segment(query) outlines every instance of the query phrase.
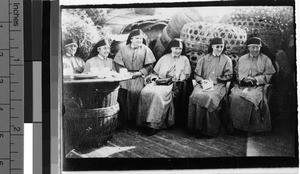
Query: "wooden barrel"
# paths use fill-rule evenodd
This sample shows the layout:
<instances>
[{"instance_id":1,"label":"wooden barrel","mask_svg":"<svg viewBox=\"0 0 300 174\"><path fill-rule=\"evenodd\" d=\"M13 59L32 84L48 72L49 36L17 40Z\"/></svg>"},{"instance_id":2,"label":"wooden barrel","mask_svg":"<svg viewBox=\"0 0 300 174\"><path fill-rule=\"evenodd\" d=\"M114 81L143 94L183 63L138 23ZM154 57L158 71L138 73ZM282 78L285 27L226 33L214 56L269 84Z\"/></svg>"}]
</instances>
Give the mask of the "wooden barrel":
<instances>
[{"instance_id":1,"label":"wooden barrel","mask_svg":"<svg viewBox=\"0 0 300 174\"><path fill-rule=\"evenodd\" d=\"M81 151L85 149L98 146L102 144L108 140L112 135L117 126L118 120L119 105L117 101L118 92L119 88L119 82L100 82L96 83L65 83L63 87L64 95L64 99L65 113L63 117L63 123L64 127L63 131L65 143L65 154L67 154L70 150L75 149Z\"/></svg>"},{"instance_id":2,"label":"wooden barrel","mask_svg":"<svg viewBox=\"0 0 300 174\"><path fill-rule=\"evenodd\" d=\"M68 83L64 84L63 89L64 87L64 103L67 110L68 107L72 107L76 103L80 109L90 109L106 107L112 106L117 104L117 99L119 87L119 82L103 82L99 83Z\"/></svg>"}]
</instances>

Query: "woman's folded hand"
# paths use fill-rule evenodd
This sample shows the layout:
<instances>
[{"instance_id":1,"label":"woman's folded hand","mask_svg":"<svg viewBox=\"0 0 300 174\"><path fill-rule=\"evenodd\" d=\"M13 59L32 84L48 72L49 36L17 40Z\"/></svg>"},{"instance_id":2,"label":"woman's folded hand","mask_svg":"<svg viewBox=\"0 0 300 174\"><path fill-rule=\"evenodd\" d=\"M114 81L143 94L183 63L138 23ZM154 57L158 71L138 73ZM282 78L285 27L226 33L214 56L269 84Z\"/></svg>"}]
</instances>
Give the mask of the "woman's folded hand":
<instances>
[{"instance_id":1,"label":"woman's folded hand","mask_svg":"<svg viewBox=\"0 0 300 174\"><path fill-rule=\"evenodd\" d=\"M134 72L132 75L133 80L135 78L141 77L143 75L139 70L138 72Z\"/></svg>"},{"instance_id":2,"label":"woman's folded hand","mask_svg":"<svg viewBox=\"0 0 300 174\"><path fill-rule=\"evenodd\" d=\"M211 80L202 79L201 81L200 79L200 84L205 84L209 82Z\"/></svg>"},{"instance_id":3,"label":"woman's folded hand","mask_svg":"<svg viewBox=\"0 0 300 174\"><path fill-rule=\"evenodd\" d=\"M84 69L83 67L76 67L74 68L76 72L77 73L82 73Z\"/></svg>"}]
</instances>

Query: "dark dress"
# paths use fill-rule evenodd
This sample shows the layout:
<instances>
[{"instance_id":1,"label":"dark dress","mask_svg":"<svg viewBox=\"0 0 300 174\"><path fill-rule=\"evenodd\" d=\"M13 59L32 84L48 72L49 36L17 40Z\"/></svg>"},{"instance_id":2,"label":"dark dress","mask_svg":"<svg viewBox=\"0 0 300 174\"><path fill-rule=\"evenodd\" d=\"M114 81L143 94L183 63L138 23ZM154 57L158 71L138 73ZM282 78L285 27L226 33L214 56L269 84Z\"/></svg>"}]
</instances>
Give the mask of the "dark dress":
<instances>
[{"instance_id":1,"label":"dark dress","mask_svg":"<svg viewBox=\"0 0 300 174\"><path fill-rule=\"evenodd\" d=\"M195 131L200 132L205 135L214 136L218 135L221 122L219 116L220 106L220 102L226 94L226 90L225 88L226 82L232 78L233 71L232 68L232 62L230 58L222 54L218 57L208 54L198 60L197 65L195 71L195 77L196 81L204 79L209 79L213 80L214 84L214 91L204 91L200 84L196 85L190 97L189 103L188 122L188 128L189 132ZM221 80L216 80L218 76Z\"/></svg>"},{"instance_id":2,"label":"dark dress","mask_svg":"<svg viewBox=\"0 0 300 174\"><path fill-rule=\"evenodd\" d=\"M236 78L237 82L231 91L230 98L231 103L230 106L230 115L233 122L233 128L240 129L245 131L254 132L271 131L271 119L266 97L267 87L269 86L266 86L269 82L272 76L275 72L275 70L270 59L265 55L261 54L256 58L250 56L250 54L246 54L239 59L235 68ZM254 77L257 80L257 84L252 87L247 87L240 85L241 80L248 76Z\"/></svg>"},{"instance_id":3,"label":"dark dress","mask_svg":"<svg viewBox=\"0 0 300 174\"><path fill-rule=\"evenodd\" d=\"M143 76L147 76L152 69L153 64L156 60L152 52L146 45L142 45L135 49L131 48L131 43L123 47L117 54L114 59L114 61L118 66L125 67L130 72L135 72L139 71L143 73ZM122 82L120 82L120 89L119 94L118 101L120 105L120 120L124 122L129 122L134 124L136 119L138 105L138 101L140 92L144 86L144 77L140 77Z\"/></svg>"}]
</instances>

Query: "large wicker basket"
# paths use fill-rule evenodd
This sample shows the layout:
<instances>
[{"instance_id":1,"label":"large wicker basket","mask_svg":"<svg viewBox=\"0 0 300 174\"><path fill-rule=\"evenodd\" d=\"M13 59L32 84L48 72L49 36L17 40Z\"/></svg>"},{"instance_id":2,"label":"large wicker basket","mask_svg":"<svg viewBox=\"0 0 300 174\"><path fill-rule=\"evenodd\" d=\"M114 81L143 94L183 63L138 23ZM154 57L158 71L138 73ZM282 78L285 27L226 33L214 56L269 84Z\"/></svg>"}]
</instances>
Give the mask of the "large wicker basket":
<instances>
[{"instance_id":1,"label":"large wicker basket","mask_svg":"<svg viewBox=\"0 0 300 174\"><path fill-rule=\"evenodd\" d=\"M210 40L215 37L219 37L224 38L226 44L227 54L234 54L232 53L238 54L243 53L245 50L245 43L247 38L247 34L245 30L241 29L241 28L226 24L213 23L199 22L192 22L194 23L189 23L184 25L182 29L180 38L185 42L188 50L193 51L198 51L207 52L209 44L210 44Z\"/></svg>"},{"instance_id":2,"label":"large wicker basket","mask_svg":"<svg viewBox=\"0 0 300 174\"><path fill-rule=\"evenodd\" d=\"M104 108L86 109L66 109L66 112L64 116L64 129L65 153L68 153L70 150L75 149L81 151L92 147L96 147L107 141L111 137L117 126L117 121L119 108L119 104L117 104L112 106Z\"/></svg>"},{"instance_id":3,"label":"large wicker basket","mask_svg":"<svg viewBox=\"0 0 300 174\"><path fill-rule=\"evenodd\" d=\"M250 18L246 19L237 19L233 18L228 21L228 23L233 25L243 27L247 31L248 35L251 35L260 37L264 43L268 46L270 50L274 51L278 51L276 50L280 49L282 37L281 31L272 24L266 21L262 21L257 19Z\"/></svg>"},{"instance_id":4,"label":"large wicker basket","mask_svg":"<svg viewBox=\"0 0 300 174\"><path fill-rule=\"evenodd\" d=\"M102 83L90 83L64 84L63 89L64 87L64 102L66 109L69 107L73 107L72 103L77 103L79 108L84 109L90 109L106 107L112 106L117 104L117 100L119 88L119 83L117 82L104 82Z\"/></svg>"},{"instance_id":5,"label":"large wicker basket","mask_svg":"<svg viewBox=\"0 0 300 174\"><path fill-rule=\"evenodd\" d=\"M107 16L107 11L106 9L90 8L85 10L86 12L96 24L100 24L104 22L106 20Z\"/></svg>"},{"instance_id":6,"label":"large wicker basket","mask_svg":"<svg viewBox=\"0 0 300 174\"><path fill-rule=\"evenodd\" d=\"M196 67L198 60L206 54L202 51L191 51L187 53L187 57L189 58L192 70L194 70Z\"/></svg>"},{"instance_id":7,"label":"large wicker basket","mask_svg":"<svg viewBox=\"0 0 300 174\"><path fill-rule=\"evenodd\" d=\"M195 8L186 8L178 11L172 16L167 26L166 31L168 34L170 38L179 38L182 27L187 23L193 22L197 22L204 21L204 19L200 14Z\"/></svg>"},{"instance_id":8,"label":"large wicker basket","mask_svg":"<svg viewBox=\"0 0 300 174\"><path fill-rule=\"evenodd\" d=\"M63 117L63 131L64 137L65 153L68 153L70 150L75 149L81 151L86 149L90 147L94 147L100 145L104 143L111 137L114 130L116 129L118 121L117 116L118 118L119 105L117 101L119 86L119 82L99 82L97 83L65 83L63 87L64 95L64 101L65 113Z\"/></svg>"},{"instance_id":9,"label":"large wicker basket","mask_svg":"<svg viewBox=\"0 0 300 174\"><path fill-rule=\"evenodd\" d=\"M272 8L264 7L262 8L258 8L240 9L236 10L232 15L224 16L221 22L244 28L249 36L255 36L260 37L265 44L269 47L269 49L275 52L280 49L282 37L282 33L280 28L282 23L281 18L288 17L292 17L288 15L281 16L275 13L280 12L280 8Z\"/></svg>"}]
</instances>

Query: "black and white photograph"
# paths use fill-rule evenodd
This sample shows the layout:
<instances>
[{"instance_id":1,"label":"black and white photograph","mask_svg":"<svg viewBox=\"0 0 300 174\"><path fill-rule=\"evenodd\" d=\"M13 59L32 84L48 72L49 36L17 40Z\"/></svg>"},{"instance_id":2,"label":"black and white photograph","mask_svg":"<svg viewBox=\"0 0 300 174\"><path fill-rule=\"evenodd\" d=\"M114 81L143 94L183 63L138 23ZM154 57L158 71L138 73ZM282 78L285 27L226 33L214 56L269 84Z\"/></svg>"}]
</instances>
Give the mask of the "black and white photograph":
<instances>
[{"instance_id":1,"label":"black and white photograph","mask_svg":"<svg viewBox=\"0 0 300 174\"><path fill-rule=\"evenodd\" d=\"M235 164L240 159L266 159L292 159L298 157L297 79L296 66L295 7L293 3L252 5L235 1L231 3L213 1L206 3L159 3L108 5L97 4L91 5L61 5L60 10L60 61L61 93L60 136L60 158L67 160L90 159L104 161L109 158L119 162L128 159L136 159L156 161L178 159L188 160L198 159L221 160L230 167L237 168L241 166L230 165L230 160ZM193 162L192 168L197 168Z\"/></svg>"}]
</instances>

